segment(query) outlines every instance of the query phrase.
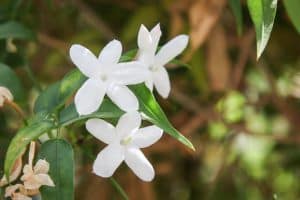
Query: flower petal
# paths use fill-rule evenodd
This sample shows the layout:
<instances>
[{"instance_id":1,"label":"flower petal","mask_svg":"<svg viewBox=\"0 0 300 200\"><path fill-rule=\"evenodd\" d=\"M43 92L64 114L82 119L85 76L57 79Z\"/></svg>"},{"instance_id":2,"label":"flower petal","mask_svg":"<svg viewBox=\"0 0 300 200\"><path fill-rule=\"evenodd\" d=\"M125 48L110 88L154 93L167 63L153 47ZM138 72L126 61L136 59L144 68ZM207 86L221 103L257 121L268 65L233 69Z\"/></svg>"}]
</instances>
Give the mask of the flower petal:
<instances>
[{"instance_id":1,"label":"flower petal","mask_svg":"<svg viewBox=\"0 0 300 200\"><path fill-rule=\"evenodd\" d=\"M156 55L155 60L155 65L159 66L163 66L164 65L173 59L181 53L186 47L188 43L188 36L186 35L180 35L176 37L163 46Z\"/></svg>"},{"instance_id":2,"label":"flower petal","mask_svg":"<svg viewBox=\"0 0 300 200\"><path fill-rule=\"evenodd\" d=\"M124 159L124 151L122 147L118 144L110 144L101 151L98 155L94 163L93 168L93 172L97 175L103 177L108 177L112 176L115 171L122 162Z\"/></svg>"},{"instance_id":3,"label":"flower petal","mask_svg":"<svg viewBox=\"0 0 300 200\"><path fill-rule=\"evenodd\" d=\"M125 161L129 168L133 170L133 171L138 177L144 181L148 181L146 182L153 180L155 173L153 168L151 164L144 155L141 151L140 149L134 148L127 148L125 152Z\"/></svg>"},{"instance_id":4,"label":"flower petal","mask_svg":"<svg viewBox=\"0 0 300 200\"><path fill-rule=\"evenodd\" d=\"M15 184L17 185L11 185L6 187L5 192L5 197L11 197L13 193L14 193L23 185L19 184Z\"/></svg>"},{"instance_id":5,"label":"flower petal","mask_svg":"<svg viewBox=\"0 0 300 200\"><path fill-rule=\"evenodd\" d=\"M158 127L154 125L146 127L140 129L133 135L132 139L131 144L139 148L144 148L149 146L153 144L158 141L161 137L163 133L163 130Z\"/></svg>"},{"instance_id":6,"label":"flower petal","mask_svg":"<svg viewBox=\"0 0 300 200\"><path fill-rule=\"evenodd\" d=\"M27 196L20 193L16 193L12 195L14 196L13 197L12 200L32 200L32 198Z\"/></svg>"},{"instance_id":7,"label":"flower petal","mask_svg":"<svg viewBox=\"0 0 300 200\"><path fill-rule=\"evenodd\" d=\"M110 89L107 90L107 94L110 99L121 109L127 112L134 111L136 111L137 110L139 105L136 97L133 93L127 86L119 85L114 85L108 88Z\"/></svg>"},{"instance_id":8,"label":"flower petal","mask_svg":"<svg viewBox=\"0 0 300 200\"><path fill-rule=\"evenodd\" d=\"M123 138L136 131L137 131L141 124L141 116L138 112L134 111L136 112L132 112L126 113L120 117L120 118L116 127L116 131L118 135L122 138Z\"/></svg>"},{"instance_id":9,"label":"flower petal","mask_svg":"<svg viewBox=\"0 0 300 200\"><path fill-rule=\"evenodd\" d=\"M25 189L32 190L39 189L42 185L36 175L32 175L32 176L25 181L24 180L24 185Z\"/></svg>"},{"instance_id":10,"label":"flower petal","mask_svg":"<svg viewBox=\"0 0 300 200\"><path fill-rule=\"evenodd\" d=\"M100 53L99 57L98 58L101 63L106 64L114 64L118 63L119 60L121 56L122 52L122 46L120 41L116 40L112 40L104 47Z\"/></svg>"},{"instance_id":11,"label":"flower petal","mask_svg":"<svg viewBox=\"0 0 300 200\"><path fill-rule=\"evenodd\" d=\"M153 79L154 85L157 91L163 98L167 98L169 95L171 89L169 76L167 70L163 67L159 67L158 70L153 73Z\"/></svg>"},{"instance_id":12,"label":"flower petal","mask_svg":"<svg viewBox=\"0 0 300 200\"><path fill-rule=\"evenodd\" d=\"M84 75L91 78L91 77L95 77L99 75L99 72L100 68L99 63L97 59L92 52L83 46L82 45L74 44L76 45L72 45L69 52L72 62L77 66Z\"/></svg>"},{"instance_id":13,"label":"flower petal","mask_svg":"<svg viewBox=\"0 0 300 200\"><path fill-rule=\"evenodd\" d=\"M36 180L42 185L53 187L55 186L55 185L51 178L48 174L38 174L36 175L35 176Z\"/></svg>"},{"instance_id":14,"label":"flower petal","mask_svg":"<svg viewBox=\"0 0 300 200\"><path fill-rule=\"evenodd\" d=\"M152 93L153 90L153 84L154 84L152 79L149 79L145 81L145 83L148 88Z\"/></svg>"},{"instance_id":15,"label":"flower petal","mask_svg":"<svg viewBox=\"0 0 300 200\"><path fill-rule=\"evenodd\" d=\"M93 79L88 79L81 87L77 92L75 96L75 100L74 100L77 112L81 115L85 115L90 114L94 112L99 108L101 104L106 91L105 85L100 81Z\"/></svg>"},{"instance_id":16,"label":"flower petal","mask_svg":"<svg viewBox=\"0 0 300 200\"><path fill-rule=\"evenodd\" d=\"M34 168L34 173L37 174L45 174L49 172L49 164L46 160L42 159L39 159L35 165Z\"/></svg>"},{"instance_id":17,"label":"flower petal","mask_svg":"<svg viewBox=\"0 0 300 200\"><path fill-rule=\"evenodd\" d=\"M142 24L140 27L138 34L138 45L139 49L143 50L151 48L152 42L153 42L151 36L151 35L147 28Z\"/></svg>"},{"instance_id":18,"label":"flower petal","mask_svg":"<svg viewBox=\"0 0 300 200\"><path fill-rule=\"evenodd\" d=\"M115 137L114 137L116 133L115 134L115 130L114 126L107 122L101 119L91 119L86 122L86 129L95 137L103 142L107 144L109 144L113 142Z\"/></svg>"},{"instance_id":19,"label":"flower petal","mask_svg":"<svg viewBox=\"0 0 300 200\"><path fill-rule=\"evenodd\" d=\"M154 55L158 46L159 41L162 33L160 28L160 24L159 23L154 27L153 27L151 31L150 30L150 34L152 39L152 54Z\"/></svg>"},{"instance_id":20,"label":"flower petal","mask_svg":"<svg viewBox=\"0 0 300 200\"><path fill-rule=\"evenodd\" d=\"M128 85L141 83L143 82L151 75L148 70L144 67L142 63L137 61L131 61L133 62L120 63L114 67L112 74L116 83L123 85Z\"/></svg>"}]
</instances>

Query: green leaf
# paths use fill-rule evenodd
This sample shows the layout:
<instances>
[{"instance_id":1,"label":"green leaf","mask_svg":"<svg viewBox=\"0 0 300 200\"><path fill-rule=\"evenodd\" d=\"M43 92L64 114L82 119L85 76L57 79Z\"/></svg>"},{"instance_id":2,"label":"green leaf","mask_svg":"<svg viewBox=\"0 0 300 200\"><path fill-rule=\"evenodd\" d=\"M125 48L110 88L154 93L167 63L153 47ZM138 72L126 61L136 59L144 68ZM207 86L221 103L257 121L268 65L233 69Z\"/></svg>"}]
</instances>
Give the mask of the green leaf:
<instances>
[{"instance_id":1,"label":"green leaf","mask_svg":"<svg viewBox=\"0 0 300 200\"><path fill-rule=\"evenodd\" d=\"M19 157L26 148L27 145L32 141L36 139L41 135L44 133L48 132L50 130L55 127L54 121L50 119L46 119L42 120L31 120L35 122L19 130L16 135L12 140L9 146L6 154L4 170L6 175L9 175L16 159Z\"/></svg>"},{"instance_id":2,"label":"green leaf","mask_svg":"<svg viewBox=\"0 0 300 200\"><path fill-rule=\"evenodd\" d=\"M44 159L49 162L50 166L49 174L53 181L54 181L55 187L42 186L41 190L41 195L43 200L55 200L53 199L62 200L74 200L74 155L72 147L67 141L60 139L53 139L46 142L42 144L38 157L38 159Z\"/></svg>"},{"instance_id":3,"label":"green leaf","mask_svg":"<svg viewBox=\"0 0 300 200\"><path fill-rule=\"evenodd\" d=\"M229 0L229 5L232 11L236 21L238 34L240 35L242 34L243 22L242 8L240 0Z\"/></svg>"},{"instance_id":4,"label":"green leaf","mask_svg":"<svg viewBox=\"0 0 300 200\"><path fill-rule=\"evenodd\" d=\"M257 59L261 56L265 48L270 37L270 36L273 26L276 14L277 4L277 0L247 0L248 10L249 8L250 15L255 26L257 45Z\"/></svg>"},{"instance_id":5,"label":"green leaf","mask_svg":"<svg viewBox=\"0 0 300 200\"><path fill-rule=\"evenodd\" d=\"M133 85L129 87L134 93L137 97L139 101L140 108L139 108L145 118L149 121L161 128L167 133L185 145L193 150L195 150L195 149L191 142L185 137L176 130L168 120L166 116L154 97L150 90L144 85L146 84L141 84L137 85Z\"/></svg>"},{"instance_id":6,"label":"green leaf","mask_svg":"<svg viewBox=\"0 0 300 200\"><path fill-rule=\"evenodd\" d=\"M34 35L33 32L20 23L15 21L10 21L0 24L0 39L14 38L19 39L34 39Z\"/></svg>"},{"instance_id":7,"label":"green leaf","mask_svg":"<svg viewBox=\"0 0 300 200\"><path fill-rule=\"evenodd\" d=\"M104 99L99 110L89 115L85 115L79 116L75 108L75 105L73 104L69 105L69 106L62 110L59 116L59 124L62 126L66 126L80 120L92 118L118 118L124 114L124 111L121 110L114 104L109 100L108 99Z\"/></svg>"},{"instance_id":8,"label":"green leaf","mask_svg":"<svg viewBox=\"0 0 300 200\"><path fill-rule=\"evenodd\" d=\"M299 0L284 0L283 2L286 10L292 22L296 29L297 29L298 33L300 33L300 2Z\"/></svg>"},{"instance_id":9,"label":"green leaf","mask_svg":"<svg viewBox=\"0 0 300 200\"><path fill-rule=\"evenodd\" d=\"M20 100L24 98L24 93L23 88L19 79L15 73L11 68L6 65L2 63L0 63L0 86L3 86L9 89L13 95L16 100Z\"/></svg>"},{"instance_id":10,"label":"green leaf","mask_svg":"<svg viewBox=\"0 0 300 200\"><path fill-rule=\"evenodd\" d=\"M74 70L69 73L59 82L57 82L49 86L46 90L42 92L36 101L34 109L35 113L42 112L42 111L53 112L62 107L65 103L72 95L82 84L86 79L81 73L79 70Z\"/></svg>"}]
</instances>

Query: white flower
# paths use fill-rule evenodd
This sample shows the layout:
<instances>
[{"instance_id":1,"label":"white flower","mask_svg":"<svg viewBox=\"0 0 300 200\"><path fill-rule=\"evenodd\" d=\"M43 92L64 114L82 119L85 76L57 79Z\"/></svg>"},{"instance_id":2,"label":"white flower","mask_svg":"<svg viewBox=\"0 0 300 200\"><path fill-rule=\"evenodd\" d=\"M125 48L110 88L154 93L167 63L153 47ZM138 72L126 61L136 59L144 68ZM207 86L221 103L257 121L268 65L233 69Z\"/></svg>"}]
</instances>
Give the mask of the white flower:
<instances>
[{"instance_id":1,"label":"white flower","mask_svg":"<svg viewBox=\"0 0 300 200\"><path fill-rule=\"evenodd\" d=\"M0 107L1 107L3 106L5 101L13 101L13 96L9 90L5 87L0 86Z\"/></svg>"},{"instance_id":2,"label":"white flower","mask_svg":"<svg viewBox=\"0 0 300 200\"><path fill-rule=\"evenodd\" d=\"M125 162L139 178L145 181L151 181L154 177L154 170L151 164L144 155L140 149L150 146L161 138L163 131L159 128L153 125L139 129L141 122L141 115L137 112L132 112L124 114L119 120L118 123L115 127L101 119L91 119L86 122L86 127L88 131L98 139L107 144L108 144L98 155L93 166L93 172L97 175L103 177L111 177L115 171L124 159Z\"/></svg>"},{"instance_id":3,"label":"white flower","mask_svg":"<svg viewBox=\"0 0 300 200\"><path fill-rule=\"evenodd\" d=\"M29 155L29 163L25 165L23 169L23 173L24 173L21 179L24 183L24 185L25 189L32 190L36 190L40 188L43 185L54 187L55 186L52 180L48 174L49 170L49 163L46 161L41 159L37 161L37 162L33 168L33 161L35 150L35 143L31 142L30 146Z\"/></svg>"},{"instance_id":4,"label":"white flower","mask_svg":"<svg viewBox=\"0 0 300 200\"><path fill-rule=\"evenodd\" d=\"M90 114L99 108L105 94L117 105L124 111L133 111L138 109L138 101L136 97L126 85L129 85L144 82L148 72L142 68L140 62L135 61L124 63L118 63L122 52L122 46L120 42L116 40L113 40L106 45L100 53L99 57L97 58L87 49L80 45L73 45L70 49L70 56L73 62L88 79L77 92L75 98L75 105L77 110L80 115L85 115Z\"/></svg>"},{"instance_id":5,"label":"white flower","mask_svg":"<svg viewBox=\"0 0 300 200\"><path fill-rule=\"evenodd\" d=\"M154 85L159 94L164 98L167 98L170 92L170 82L168 74L164 66L166 64L173 59L183 51L186 47L188 43L188 35L180 35L176 37L160 48L157 54L156 52L161 34L160 27L158 23L150 32L147 29L144 25L141 25L138 35L138 45L139 49L138 54L138 60L143 62L145 66L151 74L146 82L147 87L152 90Z\"/></svg>"},{"instance_id":6,"label":"white flower","mask_svg":"<svg viewBox=\"0 0 300 200\"><path fill-rule=\"evenodd\" d=\"M15 184L17 185L12 185L7 187L5 191L5 197L11 197L12 200L32 200L32 198L27 196L27 195L23 194L26 193L26 190L25 190L23 185L21 184Z\"/></svg>"}]
</instances>

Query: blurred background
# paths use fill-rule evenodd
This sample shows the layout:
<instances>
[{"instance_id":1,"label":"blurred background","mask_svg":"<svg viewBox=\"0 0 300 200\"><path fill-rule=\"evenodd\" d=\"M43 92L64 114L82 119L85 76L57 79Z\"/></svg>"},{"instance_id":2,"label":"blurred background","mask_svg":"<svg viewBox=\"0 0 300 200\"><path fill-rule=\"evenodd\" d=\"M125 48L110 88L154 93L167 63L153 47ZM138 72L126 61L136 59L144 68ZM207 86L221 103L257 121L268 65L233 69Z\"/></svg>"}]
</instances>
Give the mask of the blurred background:
<instances>
[{"instance_id":1,"label":"blurred background","mask_svg":"<svg viewBox=\"0 0 300 200\"><path fill-rule=\"evenodd\" d=\"M16 72L17 76L5 77L0 70L0 80L10 78L16 101L20 104L29 116L32 112L32 105L40 90L60 79L69 71L75 68L67 54L71 44L78 43L90 48L96 55L108 41L115 38L122 41L125 51L137 48L137 33L140 25L144 24L150 29L159 22L163 33L160 44L166 43L170 38L183 33L190 35L189 47L180 58L181 62L174 63L167 66L171 78L172 88L170 98L166 101L155 95L174 126L192 141L197 151L193 152L166 134L159 142L144 150L156 170L156 178L150 183L141 182L124 164L117 171L114 176L132 200L168 199L173 200L228 200L238 199L245 200L293 200L300 199L300 103L300 38L287 13L283 3L279 1L274 28L266 50L257 62L256 57L255 32L245 1L241 1L242 13L236 12L234 1L218 0L108 0L2 0L0 4L0 23L20 23L19 34L8 38L0 34L0 60ZM91 173L91 167L95 156L104 145L87 133L82 124L71 125L64 130L65 136L72 144L75 150L76 166L76 199L81 200L110 199L120 199L119 195L112 186L109 180L98 177ZM8 144L22 123L10 108L0 108L0 166L2 166Z\"/></svg>"}]
</instances>

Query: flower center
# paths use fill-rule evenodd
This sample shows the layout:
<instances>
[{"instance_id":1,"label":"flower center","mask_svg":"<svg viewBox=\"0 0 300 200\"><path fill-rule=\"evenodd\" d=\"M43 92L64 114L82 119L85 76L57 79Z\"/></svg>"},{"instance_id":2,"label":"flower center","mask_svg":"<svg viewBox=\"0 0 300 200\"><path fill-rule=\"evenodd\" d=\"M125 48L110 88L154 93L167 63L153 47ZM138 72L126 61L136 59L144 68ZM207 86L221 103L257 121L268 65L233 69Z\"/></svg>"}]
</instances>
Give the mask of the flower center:
<instances>
[{"instance_id":1,"label":"flower center","mask_svg":"<svg viewBox=\"0 0 300 200\"><path fill-rule=\"evenodd\" d=\"M108 78L106 74L102 74L101 73L100 78L102 81L106 81Z\"/></svg>"},{"instance_id":2,"label":"flower center","mask_svg":"<svg viewBox=\"0 0 300 200\"><path fill-rule=\"evenodd\" d=\"M150 71L154 72L158 71L159 67L157 66L153 66L152 64L149 68Z\"/></svg>"},{"instance_id":3,"label":"flower center","mask_svg":"<svg viewBox=\"0 0 300 200\"><path fill-rule=\"evenodd\" d=\"M120 141L120 144L124 146L128 145L131 141L133 139L131 138L133 137L129 136L125 138Z\"/></svg>"}]
</instances>

